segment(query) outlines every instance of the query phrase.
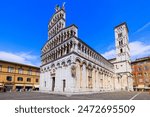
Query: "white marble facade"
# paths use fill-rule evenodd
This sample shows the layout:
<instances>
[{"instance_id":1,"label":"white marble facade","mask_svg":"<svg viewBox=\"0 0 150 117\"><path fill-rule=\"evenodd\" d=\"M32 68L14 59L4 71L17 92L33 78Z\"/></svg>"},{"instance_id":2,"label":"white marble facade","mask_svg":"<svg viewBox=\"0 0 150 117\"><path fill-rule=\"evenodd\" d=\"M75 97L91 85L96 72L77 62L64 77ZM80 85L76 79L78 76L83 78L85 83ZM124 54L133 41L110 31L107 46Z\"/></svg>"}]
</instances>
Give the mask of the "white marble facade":
<instances>
[{"instance_id":1,"label":"white marble facade","mask_svg":"<svg viewBox=\"0 0 150 117\"><path fill-rule=\"evenodd\" d=\"M47 92L71 92L69 93L78 92L92 92L111 91L128 90L132 90L132 86L128 86L133 84L130 80L130 75L131 71L127 72L123 69L123 72L116 72L116 68L115 70L116 65L121 64L126 68L128 66L122 62L121 61L123 60L116 59L119 61L114 60L112 63L90 47L80 39L78 37L78 28L74 25L72 25L68 27L66 27L66 15L64 5L61 9L59 6L56 6L56 11L49 22L48 29L48 39L42 49L41 62L42 60L40 79L40 91ZM126 24L123 24L119 26L123 26ZM126 41L127 46L128 45L128 41ZM127 60L127 62L131 62L129 61ZM116 50L118 51L117 47ZM114 29L118 29L118 27L117 28Z\"/></svg>"}]
</instances>

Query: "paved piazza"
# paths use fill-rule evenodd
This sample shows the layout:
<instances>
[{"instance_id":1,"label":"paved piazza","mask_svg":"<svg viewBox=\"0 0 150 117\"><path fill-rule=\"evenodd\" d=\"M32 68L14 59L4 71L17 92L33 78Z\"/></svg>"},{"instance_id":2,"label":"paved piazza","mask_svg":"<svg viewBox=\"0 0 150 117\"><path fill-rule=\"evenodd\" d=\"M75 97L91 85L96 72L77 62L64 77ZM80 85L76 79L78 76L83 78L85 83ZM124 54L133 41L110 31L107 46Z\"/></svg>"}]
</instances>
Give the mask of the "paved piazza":
<instances>
[{"instance_id":1,"label":"paved piazza","mask_svg":"<svg viewBox=\"0 0 150 117\"><path fill-rule=\"evenodd\" d=\"M110 92L106 93L92 94L76 95L78 94L74 95L61 95L51 94L36 92L8 92L4 93L0 93L0 100L132 100L130 99L135 100L150 100L150 94L147 92Z\"/></svg>"}]
</instances>

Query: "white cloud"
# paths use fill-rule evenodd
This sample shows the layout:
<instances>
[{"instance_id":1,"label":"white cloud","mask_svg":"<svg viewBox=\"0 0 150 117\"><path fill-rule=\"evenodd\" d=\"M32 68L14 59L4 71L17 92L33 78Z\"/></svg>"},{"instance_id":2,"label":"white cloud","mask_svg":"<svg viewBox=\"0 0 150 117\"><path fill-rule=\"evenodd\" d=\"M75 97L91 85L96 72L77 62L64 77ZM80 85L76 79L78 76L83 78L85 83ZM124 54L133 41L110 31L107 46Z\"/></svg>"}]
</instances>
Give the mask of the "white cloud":
<instances>
[{"instance_id":1,"label":"white cloud","mask_svg":"<svg viewBox=\"0 0 150 117\"><path fill-rule=\"evenodd\" d=\"M116 57L115 53L115 49L111 49L113 50L108 51L103 54L102 54L105 58L109 59L114 58Z\"/></svg>"},{"instance_id":2,"label":"white cloud","mask_svg":"<svg viewBox=\"0 0 150 117\"><path fill-rule=\"evenodd\" d=\"M135 33L138 33L142 31L148 27L150 26L150 22L149 22L142 27L138 29Z\"/></svg>"},{"instance_id":3,"label":"white cloud","mask_svg":"<svg viewBox=\"0 0 150 117\"><path fill-rule=\"evenodd\" d=\"M129 43L131 58L133 60L137 58L141 58L146 56L150 56L150 45L144 43L139 41L136 41ZM115 49L113 49L109 51L104 53L105 54L101 54L108 59L113 58L116 56L115 53Z\"/></svg>"},{"instance_id":4,"label":"white cloud","mask_svg":"<svg viewBox=\"0 0 150 117\"><path fill-rule=\"evenodd\" d=\"M134 41L136 42L132 42L128 45L130 46L131 55L132 59L139 58L147 56L150 56L150 45L148 45L144 43L139 41Z\"/></svg>"},{"instance_id":5,"label":"white cloud","mask_svg":"<svg viewBox=\"0 0 150 117\"><path fill-rule=\"evenodd\" d=\"M40 64L40 62L38 62L38 57L34 55L33 55L30 53L21 52L19 53L13 53L4 51L0 51L0 59L3 60L14 62L20 63L24 64L33 65L39 66Z\"/></svg>"}]
</instances>

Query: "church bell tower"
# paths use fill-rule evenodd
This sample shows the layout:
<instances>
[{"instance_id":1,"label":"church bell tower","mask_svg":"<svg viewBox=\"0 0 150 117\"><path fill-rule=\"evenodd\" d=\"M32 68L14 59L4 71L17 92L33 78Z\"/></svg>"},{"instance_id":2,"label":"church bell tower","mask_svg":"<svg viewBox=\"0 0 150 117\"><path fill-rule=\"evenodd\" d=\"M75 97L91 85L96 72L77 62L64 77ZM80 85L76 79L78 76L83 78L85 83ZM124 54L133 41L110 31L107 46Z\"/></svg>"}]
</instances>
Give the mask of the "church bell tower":
<instances>
[{"instance_id":1,"label":"church bell tower","mask_svg":"<svg viewBox=\"0 0 150 117\"><path fill-rule=\"evenodd\" d=\"M126 23L125 22L115 27L114 31L115 33L115 38L116 54L116 60L114 64L115 72L117 74L117 78L118 78L121 85L121 87L120 85L121 90L133 90L133 85L131 71L131 67L130 52L129 43L128 32L128 28Z\"/></svg>"},{"instance_id":2,"label":"church bell tower","mask_svg":"<svg viewBox=\"0 0 150 117\"><path fill-rule=\"evenodd\" d=\"M116 62L120 63L121 64L114 66L116 67L116 71L120 73L121 72L131 72L131 68L130 53L129 43L128 34L128 28L126 23L123 23L115 27L115 38L116 54Z\"/></svg>"}]
</instances>

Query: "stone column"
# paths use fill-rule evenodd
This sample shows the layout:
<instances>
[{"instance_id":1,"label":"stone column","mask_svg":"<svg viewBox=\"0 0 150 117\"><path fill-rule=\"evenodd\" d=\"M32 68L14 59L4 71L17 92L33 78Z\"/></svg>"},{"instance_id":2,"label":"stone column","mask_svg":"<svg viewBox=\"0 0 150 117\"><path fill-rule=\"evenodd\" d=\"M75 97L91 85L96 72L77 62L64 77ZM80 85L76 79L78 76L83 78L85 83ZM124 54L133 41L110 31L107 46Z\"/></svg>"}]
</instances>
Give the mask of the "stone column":
<instances>
[{"instance_id":1,"label":"stone column","mask_svg":"<svg viewBox=\"0 0 150 117\"><path fill-rule=\"evenodd\" d=\"M78 50L78 48L77 43L74 43L74 48L76 53Z\"/></svg>"},{"instance_id":2,"label":"stone column","mask_svg":"<svg viewBox=\"0 0 150 117\"><path fill-rule=\"evenodd\" d=\"M82 87L82 65L80 65L80 90Z\"/></svg>"},{"instance_id":3,"label":"stone column","mask_svg":"<svg viewBox=\"0 0 150 117\"><path fill-rule=\"evenodd\" d=\"M72 42L71 53L73 51L75 47L73 46L75 46L73 42Z\"/></svg>"},{"instance_id":4,"label":"stone column","mask_svg":"<svg viewBox=\"0 0 150 117\"><path fill-rule=\"evenodd\" d=\"M102 84L101 88L102 92L104 88L104 84L103 73L101 71L101 80L102 78L101 86Z\"/></svg>"},{"instance_id":5,"label":"stone column","mask_svg":"<svg viewBox=\"0 0 150 117\"><path fill-rule=\"evenodd\" d=\"M57 51L55 49L55 60L57 57Z\"/></svg>"},{"instance_id":6,"label":"stone column","mask_svg":"<svg viewBox=\"0 0 150 117\"><path fill-rule=\"evenodd\" d=\"M103 79L103 75L101 71L100 73L100 89L103 90L103 81L104 83Z\"/></svg>"},{"instance_id":7,"label":"stone column","mask_svg":"<svg viewBox=\"0 0 150 117\"><path fill-rule=\"evenodd\" d=\"M82 87L84 91L86 88L86 66L87 65L83 64L82 69Z\"/></svg>"},{"instance_id":8,"label":"stone column","mask_svg":"<svg viewBox=\"0 0 150 117\"><path fill-rule=\"evenodd\" d=\"M86 87L88 90L88 75L89 75L88 71L88 67L86 67Z\"/></svg>"},{"instance_id":9,"label":"stone column","mask_svg":"<svg viewBox=\"0 0 150 117\"><path fill-rule=\"evenodd\" d=\"M107 76L106 82L107 86L106 84L107 87L107 90L109 90L109 77L107 73L107 75L106 78Z\"/></svg>"},{"instance_id":10,"label":"stone column","mask_svg":"<svg viewBox=\"0 0 150 117\"><path fill-rule=\"evenodd\" d=\"M99 91L99 72L100 71L96 70L96 80L95 78L96 84L96 91Z\"/></svg>"},{"instance_id":11,"label":"stone column","mask_svg":"<svg viewBox=\"0 0 150 117\"><path fill-rule=\"evenodd\" d=\"M112 84L110 74L109 76L109 89L111 92L112 88Z\"/></svg>"},{"instance_id":12,"label":"stone column","mask_svg":"<svg viewBox=\"0 0 150 117\"><path fill-rule=\"evenodd\" d=\"M114 91L114 80L113 76L111 76L112 86L112 91Z\"/></svg>"},{"instance_id":13,"label":"stone column","mask_svg":"<svg viewBox=\"0 0 150 117\"><path fill-rule=\"evenodd\" d=\"M93 68L92 73L92 82L93 90L95 90L95 68Z\"/></svg>"},{"instance_id":14,"label":"stone column","mask_svg":"<svg viewBox=\"0 0 150 117\"><path fill-rule=\"evenodd\" d=\"M69 48L68 53L72 52L71 51L71 46L69 42L68 47Z\"/></svg>"},{"instance_id":15,"label":"stone column","mask_svg":"<svg viewBox=\"0 0 150 117\"><path fill-rule=\"evenodd\" d=\"M74 47L73 46L73 42L71 40L70 45L70 51L72 52Z\"/></svg>"},{"instance_id":16,"label":"stone column","mask_svg":"<svg viewBox=\"0 0 150 117\"><path fill-rule=\"evenodd\" d=\"M80 64L78 62L77 64L76 68L77 66L76 71L76 87L78 91L80 88L80 79L81 75L80 77L81 73Z\"/></svg>"},{"instance_id":17,"label":"stone column","mask_svg":"<svg viewBox=\"0 0 150 117\"><path fill-rule=\"evenodd\" d=\"M109 87L108 75L106 73L106 88L108 91Z\"/></svg>"},{"instance_id":18,"label":"stone column","mask_svg":"<svg viewBox=\"0 0 150 117\"><path fill-rule=\"evenodd\" d=\"M61 50L59 48L59 57L61 57Z\"/></svg>"},{"instance_id":19,"label":"stone column","mask_svg":"<svg viewBox=\"0 0 150 117\"><path fill-rule=\"evenodd\" d=\"M103 74L104 83L103 88L106 92L106 76L107 75Z\"/></svg>"},{"instance_id":20,"label":"stone column","mask_svg":"<svg viewBox=\"0 0 150 117\"><path fill-rule=\"evenodd\" d=\"M104 74L104 89L106 92L106 74Z\"/></svg>"},{"instance_id":21,"label":"stone column","mask_svg":"<svg viewBox=\"0 0 150 117\"><path fill-rule=\"evenodd\" d=\"M59 48L57 51L57 58L59 58Z\"/></svg>"},{"instance_id":22,"label":"stone column","mask_svg":"<svg viewBox=\"0 0 150 117\"><path fill-rule=\"evenodd\" d=\"M111 76L111 80L112 92L114 89L114 81L113 76Z\"/></svg>"},{"instance_id":23,"label":"stone column","mask_svg":"<svg viewBox=\"0 0 150 117\"><path fill-rule=\"evenodd\" d=\"M67 51L67 47L68 46L64 45L64 55L66 55Z\"/></svg>"},{"instance_id":24,"label":"stone column","mask_svg":"<svg viewBox=\"0 0 150 117\"><path fill-rule=\"evenodd\" d=\"M98 88L100 92L100 79L101 75L100 77L100 72L98 70Z\"/></svg>"}]
</instances>

